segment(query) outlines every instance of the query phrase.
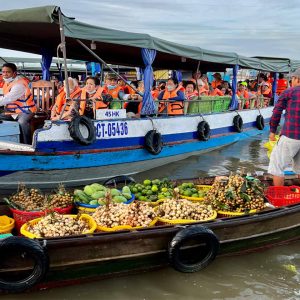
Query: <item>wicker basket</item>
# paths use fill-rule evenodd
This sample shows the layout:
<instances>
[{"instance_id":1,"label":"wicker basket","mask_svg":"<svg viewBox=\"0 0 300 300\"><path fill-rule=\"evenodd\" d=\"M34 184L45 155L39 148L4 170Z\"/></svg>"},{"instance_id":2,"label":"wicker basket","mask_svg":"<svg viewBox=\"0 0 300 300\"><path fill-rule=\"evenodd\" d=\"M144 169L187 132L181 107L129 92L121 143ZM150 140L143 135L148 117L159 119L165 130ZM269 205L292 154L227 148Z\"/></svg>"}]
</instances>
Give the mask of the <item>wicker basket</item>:
<instances>
[{"instance_id":1,"label":"wicker basket","mask_svg":"<svg viewBox=\"0 0 300 300\"><path fill-rule=\"evenodd\" d=\"M81 214L79 218L81 220L83 220L88 223L89 227L89 230L81 233L83 234L89 234L93 233L96 229L97 228L97 224L96 223L92 217L86 214ZM31 238L38 238L37 236L28 231L28 226L37 224L42 218L39 218L32 220L27 223L23 224L20 230L21 234L26 237ZM66 215L73 218L75 218L78 216L76 215Z\"/></svg>"}]
</instances>

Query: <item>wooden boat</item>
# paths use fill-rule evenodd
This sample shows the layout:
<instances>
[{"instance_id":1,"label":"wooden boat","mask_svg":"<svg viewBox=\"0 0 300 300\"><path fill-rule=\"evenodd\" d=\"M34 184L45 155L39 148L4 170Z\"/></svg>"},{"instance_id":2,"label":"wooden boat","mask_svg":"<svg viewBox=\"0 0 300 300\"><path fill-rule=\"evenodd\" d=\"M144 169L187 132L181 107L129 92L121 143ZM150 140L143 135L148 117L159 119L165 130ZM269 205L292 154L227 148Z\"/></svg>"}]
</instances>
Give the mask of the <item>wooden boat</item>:
<instances>
[{"instance_id":1,"label":"wooden boat","mask_svg":"<svg viewBox=\"0 0 300 300\"><path fill-rule=\"evenodd\" d=\"M218 255L240 254L246 252L258 250L294 241L300 238L300 203L289 206L277 208L270 208L257 213L238 217L216 219L210 222L173 226L167 225L130 231L126 230L114 232L58 238L31 240L26 238L14 237L11 243L3 241L0 245L1 262L0 275L0 288L11 291L21 291L28 288L32 289L47 288L64 285L84 282L118 274L143 271L164 266L170 264L178 270L185 272L191 272L200 270L208 265ZM194 241L179 251L181 245L190 241ZM212 179L201 180L196 183L209 183ZM32 257L36 264L32 272ZM16 259L21 252L22 258Z\"/></svg>"},{"instance_id":2,"label":"wooden boat","mask_svg":"<svg viewBox=\"0 0 300 300\"><path fill-rule=\"evenodd\" d=\"M10 191L15 190L20 182L38 187L50 188L63 181L68 186L87 183L120 174L133 174L229 144L259 134L268 129L268 123L272 113L272 107L256 108L238 111L233 111L236 107L236 97L224 99L217 98L190 104L185 115L168 117L163 116L134 119L127 118L118 111L110 111L107 116L92 120L88 131L94 132L95 140L91 139L79 142L72 138L69 129L69 122L59 121L41 120L40 129L34 130L32 145L20 144L20 132L18 123L5 121L0 124L0 189ZM143 34L131 33L88 25L62 15L59 7L48 6L35 8L0 12L0 47L40 54L40 45L46 45L54 54L60 42L60 33L64 32L69 58L87 60L96 57L90 52L82 50L93 41L97 45L93 53L101 56L109 63L137 66L144 66L141 54L142 50L156 51L156 57L152 67L187 70L191 72L201 60L201 72L212 71L223 71L227 68L249 68L276 72L277 65L254 58L250 58L231 53L211 51L172 43ZM148 139L146 136L157 131L161 136L160 140ZM290 72L290 63L280 65L280 72ZM144 107L154 106L153 100L144 98ZM145 116L150 113L145 110Z\"/></svg>"}]
</instances>

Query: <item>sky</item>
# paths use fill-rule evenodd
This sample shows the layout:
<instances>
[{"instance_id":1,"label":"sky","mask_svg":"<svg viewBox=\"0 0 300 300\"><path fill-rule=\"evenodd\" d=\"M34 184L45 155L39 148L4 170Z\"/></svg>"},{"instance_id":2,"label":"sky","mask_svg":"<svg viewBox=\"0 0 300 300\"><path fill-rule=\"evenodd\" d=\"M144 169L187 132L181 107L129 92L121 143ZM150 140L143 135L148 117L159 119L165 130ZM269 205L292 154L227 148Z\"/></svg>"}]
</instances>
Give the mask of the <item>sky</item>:
<instances>
[{"instance_id":1,"label":"sky","mask_svg":"<svg viewBox=\"0 0 300 300\"><path fill-rule=\"evenodd\" d=\"M1 10L6 10L48 5L56 5L61 7L63 13L69 17L75 17L77 21L83 22L103 27L134 32L145 33L167 40L187 45L196 46L210 50L235 52L241 55L252 56L286 57L300 60L300 0L294 0L283 1L279 0L249 0L245 1L237 0L151 0L57 0L13 0L7 1L1 0ZM5 50L0 48L0 56L37 57L33 55Z\"/></svg>"}]
</instances>

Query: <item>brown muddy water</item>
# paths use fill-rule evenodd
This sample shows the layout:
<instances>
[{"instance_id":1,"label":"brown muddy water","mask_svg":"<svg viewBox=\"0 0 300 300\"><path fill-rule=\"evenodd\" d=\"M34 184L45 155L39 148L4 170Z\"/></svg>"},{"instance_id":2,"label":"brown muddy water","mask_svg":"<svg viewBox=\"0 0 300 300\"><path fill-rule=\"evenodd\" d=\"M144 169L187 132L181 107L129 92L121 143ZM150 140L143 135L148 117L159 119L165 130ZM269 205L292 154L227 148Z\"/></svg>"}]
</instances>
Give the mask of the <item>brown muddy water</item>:
<instances>
[{"instance_id":1,"label":"brown muddy water","mask_svg":"<svg viewBox=\"0 0 300 300\"><path fill-rule=\"evenodd\" d=\"M191 274L185 274L177 272L170 268L133 275L108 279L91 283L24 294L2 296L1 299L41 299L45 300L52 299L72 300L77 299L136 300L189 300L206 299L219 300L224 299L231 300L254 299L263 300L270 299L279 300L288 299L292 300L300 299L300 241L294 243L246 255L218 258L205 269L197 273ZM169 177L173 179L228 174L229 172L243 169L248 172L262 171L267 169L268 161L263 144L267 139L267 134L249 138L247 141L242 141L212 152L192 157L169 165L136 175L136 179L156 178Z\"/></svg>"}]
</instances>

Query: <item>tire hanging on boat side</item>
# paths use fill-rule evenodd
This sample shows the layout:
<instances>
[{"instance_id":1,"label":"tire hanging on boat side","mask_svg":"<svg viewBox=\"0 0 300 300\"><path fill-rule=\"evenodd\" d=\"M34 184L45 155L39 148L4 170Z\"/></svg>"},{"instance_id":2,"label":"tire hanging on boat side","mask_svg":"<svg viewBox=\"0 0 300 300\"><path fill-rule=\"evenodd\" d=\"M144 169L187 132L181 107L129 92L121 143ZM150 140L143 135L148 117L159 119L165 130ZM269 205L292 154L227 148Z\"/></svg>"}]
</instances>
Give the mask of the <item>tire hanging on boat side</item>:
<instances>
[{"instance_id":1,"label":"tire hanging on boat side","mask_svg":"<svg viewBox=\"0 0 300 300\"><path fill-rule=\"evenodd\" d=\"M161 134L155 130L149 130L145 136L145 143L144 145L147 151L155 155L159 154L162 150L163 146Z\"/></svg>"},{"instance_id":2,"label":"tire hanging on boat side","mask_svg":"<svg viewBox=\"0 0 300 300\"><path fill-rule=\"evenodd\" d=\"M71 120L68 128L69 130L70 136L77 142L82 145L89 145L95 142L96 138L96 134L94 125L91 119L90 119L85 116L81 116L77 115ZM80 125L86 127L88 131L88 136L86 137L83 136L80 129Z\"/></svg>"},{"instance_id":3,"label":"tire hanging on boat side","mask_svg":"<svg viewBox=\"0 0 300 300\"><path fill-rule=\"evenodd\" d=\"M168 250L169 261L173 268L180 272L189 273L197 272L206 267L214 260L218 252L219 248L219 241L217 237L213 232L213 231L201 225L194 225L188 227L181 230L175 235L170 244ZM197 255L200 255L200 257L188 257L195 260L191 262L189 261L184 261L180 253L181 249L188 241L197 241L205 245L205 250L203 254L202 251L197 251Z\"/></svg>"},{"instance_id":4,"label":"tire hanging on boat side","mask_svg":"<svg viewBox=\"0 0 300 300\"><path fill-rule=\"evenodd\" d=\"M207 121L202 121L198 124L197 128L197 132L198 138L200 141L208 141L210 137L210 127Z\"/></svg>"},{"instance_id":5,"label":"tire hanging on boat side","mask_svg":"<svg viewBox=\"0 0 300 300\"><path fill-rule=\"evenodd\" d=\"M0 261L5 257L12 255L17 248L19 254L20 251L21 257L25 256L30 258L33 260L34 264L32 272L28 276L28 273L24 278L13 280L8 279L8 281L1 276L0 281L0 290L11 292L21 292L32 287L36 284L42 280L48 271L49 267L49 258L47 253L43 247L37 241L22 237L13 236L4 239L0 243Z\"/></svg>"},{"instance_id":6,"label":"tire hanging on boat side","mask_svg":"<svg viewBox=\"0 0 300 300\"><path fill-rule=\"evenodd\" d=\"M256 126L259 130L263 130L265 126L264 119L265 118L261 115L258 115L256 119Z\"/></svg>"},{"instance_id":7,"label":"tire hanging on boat side","mask_svg":"<svg viewBox=\"0 0 300 300\"><path fill-rule=\"evenodd\" d=\"M241 132L243 131L243 121L241 116L240 115L236 115L233 119L233 125L235 130L240 133Z\"/></svg>"}]
</instances>

